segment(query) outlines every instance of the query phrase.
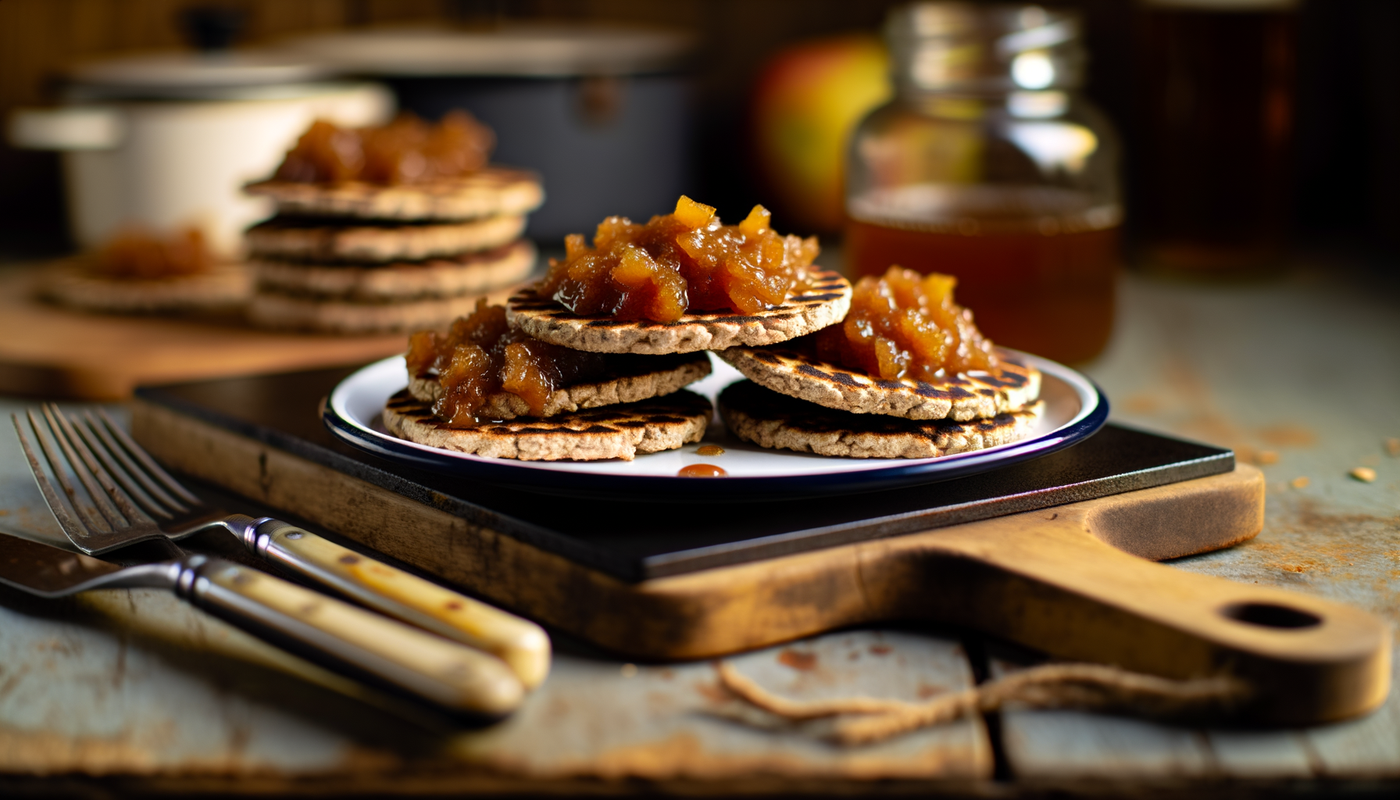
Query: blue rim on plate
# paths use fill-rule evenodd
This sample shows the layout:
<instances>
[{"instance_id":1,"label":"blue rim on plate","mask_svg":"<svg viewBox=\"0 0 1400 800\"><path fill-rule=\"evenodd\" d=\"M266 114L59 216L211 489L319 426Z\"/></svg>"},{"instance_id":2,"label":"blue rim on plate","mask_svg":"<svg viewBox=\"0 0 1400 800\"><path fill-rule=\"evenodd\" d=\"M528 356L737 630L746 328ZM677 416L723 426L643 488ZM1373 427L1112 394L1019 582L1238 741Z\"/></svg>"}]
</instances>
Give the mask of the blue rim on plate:
<instances>
[{"instance_id":1,"label":"blue rim on plate","mask_svg":"<svg viewBox=\"0 0 1400 800\"><path fill-rule=\"evenodd\" d=\"M1009 350L1005 355L1040 369L1049 428L1028 439L980 451L928 459L846 459L762 449L729 436L717 420L704 440L676 451L643 455L631 462L524 462L467 455L402 440L384 431L378 417L385 400L408 383L402 357L394 357L370 364L349 376L334 388L323 409L323 423L336 438L355 448L397 464L439 474L553 494L624 495L630 499L671 499L750 500L761 497L867 492L964 477L1046 455L1067 448L1095 433L1108 420L1109 404L1099 387L1086 377L1056 362ZM676 466L704 461L735 469L746 464L759 474L734 474L721 478L691 478L676 476ZM714 375L690 388L713 399L721 388L741 376L716 358ZM697 445L717 441L728 451L728 461L700 457L694 452Z\"/></svg>"}]
</instances>

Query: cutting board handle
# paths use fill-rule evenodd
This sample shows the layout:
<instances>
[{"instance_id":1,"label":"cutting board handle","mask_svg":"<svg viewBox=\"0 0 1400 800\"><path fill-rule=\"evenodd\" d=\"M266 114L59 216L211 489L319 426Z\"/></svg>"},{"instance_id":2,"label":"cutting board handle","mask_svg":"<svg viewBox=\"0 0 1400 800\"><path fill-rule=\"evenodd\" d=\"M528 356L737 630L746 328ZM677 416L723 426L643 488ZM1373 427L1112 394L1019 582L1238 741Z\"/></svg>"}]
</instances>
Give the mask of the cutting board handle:
<instances>
[{"instance_id":1,"label":"cutting board handle","mask_svg":"<svg viewBox=\"0 0 1400 800\"><path fill-rule=\"evenodd\" d=\"M1039 649L1058 658L1113 664L1126 669L1180 679L1220 675L1236 677L1249 685L1250 697L1230 711L1243 720L1275 724L1309 724L1352 716L1379 707L1389 689L1390 630L1382 620L1361 610L1310 595L1201 575L1149 561L1161 553L1199 552L1190 539L1218 543L1223 529L1239 531L1245 540L1262 528L1263 483L1258 469L1241 468L1225 484L1189 482L892 539L862 550L861 572L865 586L886 587L874 603L894 616L916 615L973 628Z\"/></svg>"}]
</instances>

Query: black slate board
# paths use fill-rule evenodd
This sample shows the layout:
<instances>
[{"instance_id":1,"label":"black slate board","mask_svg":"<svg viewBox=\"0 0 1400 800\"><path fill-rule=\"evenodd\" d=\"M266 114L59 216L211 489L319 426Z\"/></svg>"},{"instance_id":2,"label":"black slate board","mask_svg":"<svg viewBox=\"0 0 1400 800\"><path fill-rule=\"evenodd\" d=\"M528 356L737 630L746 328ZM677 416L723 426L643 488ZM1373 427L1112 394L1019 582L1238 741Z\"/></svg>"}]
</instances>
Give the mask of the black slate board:
<instances>
[{"instance_id":1,"label":"black slate board","mask_svg":"<svg viewBox=\"0 0 1400 800\"><path fill-rule=\"evenodd\" d=\"M637 581L1076 502L1231 471L1235 460L1231 451L1109 424L1080 444L1046 456L983 474L896 489L827 497L728 503L631 503L619 500L560 497L486 483L445 478L381 460L335 440L321 424L320 403L355 367L195 382L137 389L137 398L269 445L432 506L624 580Z\"/></svg>"}]
</instances>

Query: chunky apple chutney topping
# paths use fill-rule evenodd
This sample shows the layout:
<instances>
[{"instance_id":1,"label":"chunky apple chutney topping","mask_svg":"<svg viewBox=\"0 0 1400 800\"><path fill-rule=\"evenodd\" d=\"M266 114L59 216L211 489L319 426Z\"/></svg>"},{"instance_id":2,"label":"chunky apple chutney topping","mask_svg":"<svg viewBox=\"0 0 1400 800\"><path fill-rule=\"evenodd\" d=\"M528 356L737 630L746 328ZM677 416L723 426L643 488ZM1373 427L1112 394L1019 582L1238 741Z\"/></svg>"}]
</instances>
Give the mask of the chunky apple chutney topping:
<instances>
[{"instance_id":1,"label":"chunky apple chutney topping","mask_svg":"<svg viewBox=\"0 0 1400 800\"><path fill-rule=\"evenodd\" d=\"M98 249L91 263L91 271L100 276L124 280L155 280L199 274L211 270L214 260L203 233L199 228L191 226L170 236L162 236L141 228L130 228L119 232Z\"/></svg>"},{"instance_id":2,"label":"chunky apple chutney topping","mask_svg":"<svg viewBox=\"0 0 1400 800\"><path fill-rule=\"evenodd\" d=\"M598 227L590 248L581 233L567 236L565 259L550 259L549 271L537 289L578 315L606 315L629 320L675 321L688 312L716 311L757 312L782 303L789 294L808 289L808 269L820 250L815 237L780 236L770 228L771 213L757 205L739 225L722 225L713 208L682 196L672 214L656 216L644 225L619 216L606 218Z\"/></svg>"},{"instance_id":3,"label":"chunky apple chutney topping","mask_svg":"<svg viewBox=\"0 0 1400 800\"><path fill-rule=\"evenodd\" d=\"M449 111L437 124L430 124L411 114L403 114L387 125L361 128L343 128L324 120L316 120L287 154L275 174L276 180L311 183L330 183L357 181L385 184L412 184L469 174L484 167L495 141L492 131L463 110Z\"/></svg>"},{"instance_id":4,"label":"chunky apple chutney topping","mask_svg":"<svg viewBox=\"0 0 1400 800\"><path fill-rule=\"evenodd\" d=\"M435 371L444 390L432 410L441 419L455 426L469 427L488 421L478 415L493 394L508 392L525 400L534 416L542 413L550 393L561 387L602 377L608 369L604 355L577 351L539 341L507 326L504 306L489 305L482 298L471 315L457 319L445 335L429 330L412 333L406 358L409 375L424 376Z\"/></svg>"},{"instance_id":5,"label":"chunky apple chutney topping","mask_svg":"<svg viewBox=\"0 0 1400 800\"><path fill-rule=\"evenodd\" d=\"M998 363L989 341L976 329L971 312L953 301L954 277L935 273L927 275L891 266L882 278L863 277L854 288L851 307L843 323L826 328L810 336L818 357L884 380L903 378L933 382L944 376L968 371L994 369Z\"/></svg>"}]
</instances>

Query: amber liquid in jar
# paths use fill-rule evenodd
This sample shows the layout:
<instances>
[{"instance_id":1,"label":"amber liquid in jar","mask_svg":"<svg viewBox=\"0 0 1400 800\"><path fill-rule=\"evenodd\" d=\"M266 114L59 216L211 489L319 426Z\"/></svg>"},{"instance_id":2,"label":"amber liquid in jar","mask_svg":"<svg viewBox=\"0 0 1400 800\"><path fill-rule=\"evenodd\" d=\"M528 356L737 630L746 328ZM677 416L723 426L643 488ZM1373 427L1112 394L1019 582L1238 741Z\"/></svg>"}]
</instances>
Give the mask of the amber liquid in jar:
<instances>
[{"instance_id":1,"label":"amber liquid in jar","mask_svg":"<svg viewBox=\"0 0 1400 800\"><path fill-rule=\"evenodd\" d=\"M850 202L845 246L848 270L853 278L881 275L893 264L925 273L938 272L957 276L956 302L972 310L979 329L997 344L1069 363L1088 360L1103 350L1112 331L1116 277L1120 267L1120 214L1116 206L1091 206L1084 197L1071 191L1043 188L909 186L875 191Z\"/></svg>"}]
</instances>

